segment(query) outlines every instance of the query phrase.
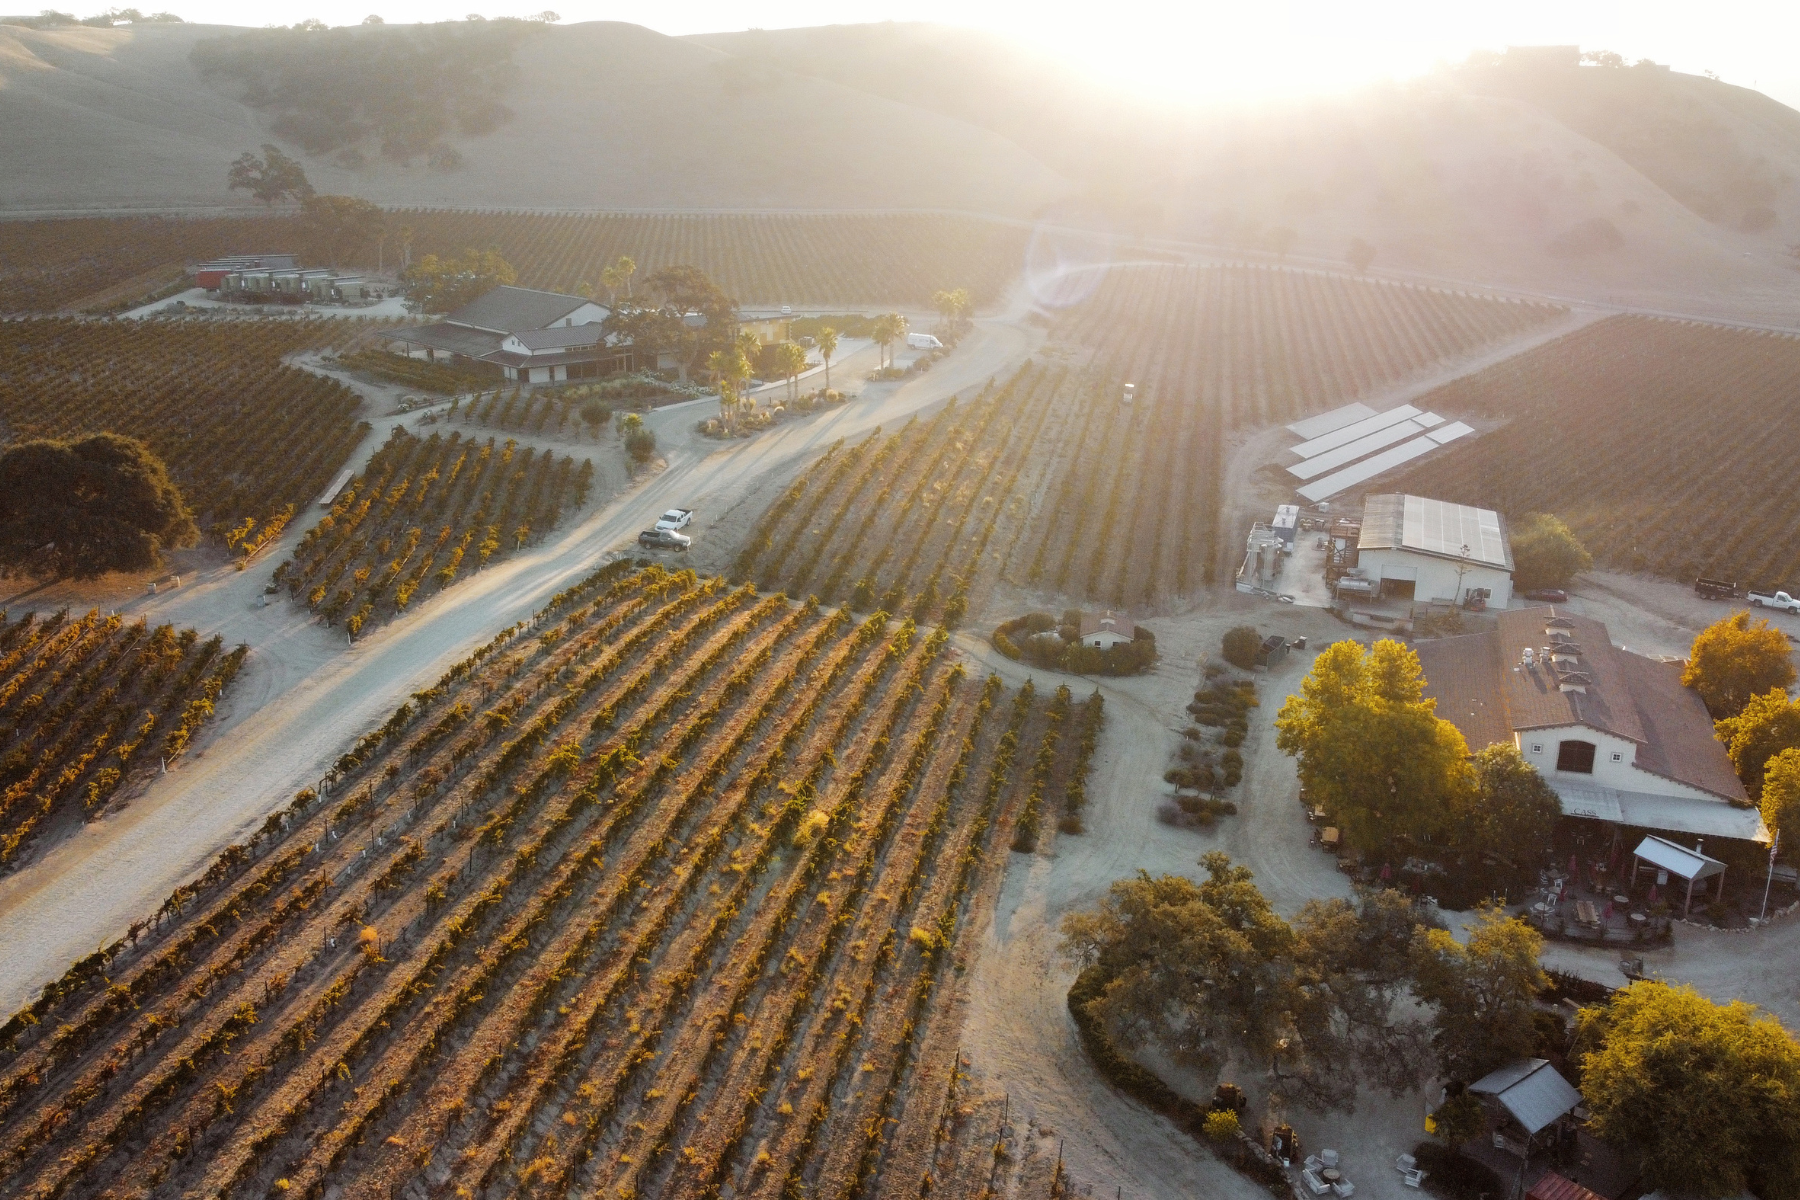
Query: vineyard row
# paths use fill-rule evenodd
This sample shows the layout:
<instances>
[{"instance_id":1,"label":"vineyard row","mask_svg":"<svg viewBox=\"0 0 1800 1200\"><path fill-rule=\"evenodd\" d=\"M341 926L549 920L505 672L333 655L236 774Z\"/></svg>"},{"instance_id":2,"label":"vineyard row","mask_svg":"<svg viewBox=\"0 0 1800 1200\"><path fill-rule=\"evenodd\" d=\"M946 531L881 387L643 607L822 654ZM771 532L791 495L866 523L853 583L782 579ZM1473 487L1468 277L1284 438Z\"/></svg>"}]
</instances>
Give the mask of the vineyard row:
<instances>
[{"instance_id":1,"label":"vineyard row","mask_svg":"<svg viewBox=\"0 0 1800 1200\"><path fill-rule=\"evenodd\" d=\"M1080 748L1068 732L1071 699L969 678L947 655L947 634L667 571L612 565L554 600L539 617L498 637L349 750L331 776L329 797L306 792L119 945L78 966L0 1036L0 1194L38 1199L130 1193L383 1197L413 1188L440 1197L485 1190L698 1196L864 1195L893 1180L920 1196L955 1066L956 1010L941 976L968 954L1022 818L1063 807Z\"/></svg>"}]
</instances>

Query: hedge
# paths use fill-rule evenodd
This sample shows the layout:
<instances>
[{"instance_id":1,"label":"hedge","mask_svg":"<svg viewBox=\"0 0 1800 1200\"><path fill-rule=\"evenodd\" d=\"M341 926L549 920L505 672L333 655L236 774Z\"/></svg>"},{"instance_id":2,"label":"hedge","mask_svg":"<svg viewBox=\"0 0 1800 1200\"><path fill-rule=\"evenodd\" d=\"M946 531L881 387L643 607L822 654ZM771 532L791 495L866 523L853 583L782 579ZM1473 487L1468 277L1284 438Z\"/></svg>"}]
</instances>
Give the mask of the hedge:
<instances>
[{"instance_id":1,"label":"hedge","mask_svg":"<svg viewBox=\"0 0 1800 1200\"><path fill-rule=\"evenodd\" d=\"M1219 1145L1207 1136L1205 1124L1209 1109L1180 1095L1154 1073L1118 1050L1107 1036L1102 1021L1087 1011L1090 1003L1101 996L1110 981L1103 967L1096 965L1082 971L1068 993L1067 1003L1083 1048L1099 1073L1117 1089L1167 1118L1198 1143L1212 1150L1237 1170L1283 1200L1298 1200L1298 1194L1282 1166L1260 1145L1240 1129L1234 1141Z\"/></svg>"},{"instance_id":2,"label":"hedge","mask_svg":"<svg viewBox=\"0 0 1800 1200\"><path fill-rule=\"evenodd\" d=\"M1153 634L1141 625L1136 627L1133 640L1104 650L1091 648L1080 643L1076 634L1068 624L1060 625L1049 613L1033 612L1002 624L994 630L992 641L996 649L1013 661L1024 661L1040 668L1087 675L1123 675L1139 673L1148 669L1156 658L1156 642ZM1055 639L1035 636L1058 629L1060 636Z\"/></svg>"}]
</instances>

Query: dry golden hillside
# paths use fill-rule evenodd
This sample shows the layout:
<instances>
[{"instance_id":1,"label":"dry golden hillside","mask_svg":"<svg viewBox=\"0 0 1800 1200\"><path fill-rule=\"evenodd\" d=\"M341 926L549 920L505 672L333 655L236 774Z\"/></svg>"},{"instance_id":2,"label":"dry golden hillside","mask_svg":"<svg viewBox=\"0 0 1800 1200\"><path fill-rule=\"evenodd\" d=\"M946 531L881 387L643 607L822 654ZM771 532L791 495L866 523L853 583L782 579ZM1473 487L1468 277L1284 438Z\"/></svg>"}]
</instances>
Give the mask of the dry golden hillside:
<instances>
[{"instance_id":1,"label":"dry golden hillside","mask_svg":"<svg viewBox=\"0 0 1800 1200\"><path fill-rule=\"evenodd\" d=\"M503 97L514 118L490 134L452 138L463 165L450 172L373 157L355 171L336 166L333 155L304 160L318 190L359 194L387 204L568 208L746 209L941 208L1021 216L1068 190L1057 174L991 131L822 80L793 76L745 81L724 68L721 52L626 24L596 22L544 30L518 48L516 79ZM240 31L209 26L171 25L113 29L0 27L0 210L55 210L244 203L225 192L225 167L240 153L270 139L269 116L200 76L189 58L196 44Z\"/></svg>"}]
</instances>

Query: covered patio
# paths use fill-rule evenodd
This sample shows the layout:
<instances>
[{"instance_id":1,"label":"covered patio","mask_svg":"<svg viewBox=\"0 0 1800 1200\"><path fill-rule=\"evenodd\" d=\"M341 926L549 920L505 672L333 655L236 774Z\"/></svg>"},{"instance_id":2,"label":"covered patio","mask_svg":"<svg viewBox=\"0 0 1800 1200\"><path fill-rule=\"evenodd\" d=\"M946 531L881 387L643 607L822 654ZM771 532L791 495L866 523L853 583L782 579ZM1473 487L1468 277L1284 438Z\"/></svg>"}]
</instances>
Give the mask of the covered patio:
<instances>
[{"instance_id":1,"label":"covered patio","mask_svg":"<svg viewBox=\"0 0 1800 1200\"><path fill-rule=\"evenodd\" d=\"M1702 853L1698 847L1704 843L1697 842L1695 849L1689 849L1661 837L1651 835L1645 837L1633 853L1632 885L1635 889L1641 870L1648 869L1656 872L1656 886L1667 886L1671 875L1687 881L1683 915L1688 915L1694 895L1695 885L1711 878L1718 879L1714 891L1714 900L1722 898L1725 864Z\"/></svg>"}]
</instances>

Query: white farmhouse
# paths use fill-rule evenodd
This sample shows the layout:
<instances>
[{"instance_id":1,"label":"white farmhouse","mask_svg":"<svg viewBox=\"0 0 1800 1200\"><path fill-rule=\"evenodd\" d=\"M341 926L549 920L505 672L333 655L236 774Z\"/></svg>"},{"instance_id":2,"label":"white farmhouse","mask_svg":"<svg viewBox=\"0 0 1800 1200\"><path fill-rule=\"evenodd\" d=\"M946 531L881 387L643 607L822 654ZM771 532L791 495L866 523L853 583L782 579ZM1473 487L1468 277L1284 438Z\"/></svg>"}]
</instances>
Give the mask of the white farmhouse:
<instances>
[{"instance_id":1,"label":"white farmhouse","mask_svg":"<svg viewBox=\"0 0 1800 1200\"><path fill-rule=\"evenodd\" d=\"M1669 834L1725 837L1768 843L1768 832L1713 731L1712 721L1697 693L1681 685L1681 664L1656 660L1613 647L1604 623L1548 606L1501 612L1493 632L1419 642L1416 648L1437 714L1460 728L1472 752L1499 742L1512 742L1559 796L1564 814Z\"/></svg>"},{"instance_id":2,"label":"white farmhouse","mask_svg":"<svg viewBox=\"0 0 1800 1200\"><path fill-rule=\"evenodd\" d=\"M462 364L477 362L496 364L503 378L522 383L544 383L596 377L635 367L631 345L602 334L602 324L611 310L585 297L500 285L447 316L440 323L395 331L392 339L405 345L411 356Z\"/></svg>"},{"instance_id":3,"label":"white farmhouse","mask_svg":"<svg viewBox=\"0 0 1800 1200\"><path fill-rule=\"evenodd\" d=\"M1355 562L1378 596L1422 601L1444 600L1460 606L1474 593L1484 597L1489 608L1506 608L1512 596L1513 559L1505 524L1497 512L1404 494L1384 494L1367 496Z\"/></svg>"},{"instance_id":4,"label":"white farmhouse","mask_svg":"<svg viewBox=\"0 0 1800 1200\"><path fill-rule=\"evenodd\" d=\"M1135 635L1135 624L1123 615L1109 610L1098 614L1082 612L1079 630L1079 640L1083 645L1096 649L1110 649L1118 644L1133 642Z\"/></svg>"}]
</instances>

